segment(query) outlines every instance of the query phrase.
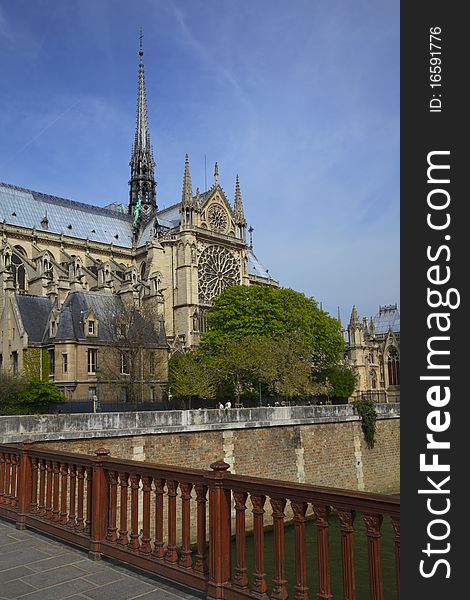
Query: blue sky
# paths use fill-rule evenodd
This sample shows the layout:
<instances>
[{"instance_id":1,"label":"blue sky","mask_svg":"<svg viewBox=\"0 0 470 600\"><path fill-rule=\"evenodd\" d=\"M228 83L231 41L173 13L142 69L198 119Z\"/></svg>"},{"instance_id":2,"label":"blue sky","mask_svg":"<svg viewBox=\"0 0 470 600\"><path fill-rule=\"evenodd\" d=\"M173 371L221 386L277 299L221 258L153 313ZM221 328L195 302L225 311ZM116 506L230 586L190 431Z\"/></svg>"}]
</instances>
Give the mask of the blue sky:
<instances>
[{"instance_id":1,"label":"blue sky","mask_svg":"<svg viewBox=\"0 0 470 600\"><path fill-rule=\"evenodd\" d=\"M233 200L236 176L238 172L247 221L253 226L254 252L280 283L314 297L335 316L339 305L345 322L354 303L361 316L376 314L379 304L399 303L399 0L141 0L135 3L122 0L0 1L0 181L97 205L128 201L129 160L135 125L139 28L144 30L144 59L151 137L157 164L157 203L162 208L180 200L185 152L189 154L193 187L204 188L206 155L208 185L212 182L214 161L218 160L221 186Z\"/></svg>"}]
</instances>

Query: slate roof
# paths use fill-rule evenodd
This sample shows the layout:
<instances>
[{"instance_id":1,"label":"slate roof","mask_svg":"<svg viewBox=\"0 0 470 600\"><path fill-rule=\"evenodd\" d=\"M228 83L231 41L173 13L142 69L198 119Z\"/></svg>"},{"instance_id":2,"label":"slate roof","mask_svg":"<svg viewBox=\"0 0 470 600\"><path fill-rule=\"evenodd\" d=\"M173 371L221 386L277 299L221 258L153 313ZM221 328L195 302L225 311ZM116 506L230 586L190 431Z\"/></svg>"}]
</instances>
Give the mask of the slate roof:
<instances>
[{"instance_id":1,"label":"slate roof","mask_svg":"<svg viewBox=\"0 0 470 600\"><path fill-rule=\"evenodd\" d=\"M48 225L47 230L54 233L80 239L100 242L122 247L132 247L132 216L111 209L99 207L45 194L3 183L0 183L0 220L9 224L31 229L35 227L38 231L45 230L41 222L47 215Z\"/></svg>"},{"instance_id":2,"label":"slate roof","mask_svg":"<svg viewBox=\"0 0 470 600\"><path fill-rule=\"evenodd\" d=\"M256 256L251 248L249 248L247 253L248 255L248 271L249 275L253 275L259 277L267 279L273 279L269 272Z\"/></svg>"},{"instance_id":3,"label":"slate roof","mask_svg":"<svg viewBox=\"0 0 470 600\"><path fill-rule=\"evenodd\" d=\"M392 305L380 306L379 311L373 319L375 330L375 334L386 334L390 330L395 333L400 333L400 314L396 304Z\"/></svg>"},{"instance_id":4,"label":"slate roof","mask_svg":"<svg viewBox=\"0 0 470 600\"><path fill-rule=\"evenodd\" d=\"M26 294L15 294L16 298L16 302L30 343L38 343L42 342L44 334L46 330L50 312L52 308L52 304L48 297L44 296L37 296Z\"/></svg>"},{"instance_id":5,"label":"slate roof","mask_svg":"<svg viewBox=\"0 0 470 600\"><path fill-rule=\"evenodd\" d=\"M111 326L114 322L114 317L124 312L124 307L121 297L114 294L98 292L72 292L67 297L59 312L56 336L52 340L48 325L52 310L57 310L57 306L52 304L48 297L25 294L16 294L16 302L30 343L51 343L59 341L68 341L109 342L113 337ZM134 316L134 322L142 342L152 346L167 347L164 325L154 327L140 315L137 311ZM94 337L86 337L84 327L84 319L91 310L98 321L98 335Z\"/></svg>"},{"instance_id":6,"label":"slate roof","mask_svg":"<svg viewBox=\"0 0 470 600\"><path fill-rule=\"evenodd\" d=\"M71 292L61 308L55 341L63 341L67 340L86 341L91 343L95 340L101 342L110 342L115 334L112 330L115 318L124 312L124 305L120 296L111 293L95 292ZM134 317L142 342L153 345L166 346L166 338L163 326L157 331L136 312ZM94 337L85 336L84 320L91 310L98 321L98 335Z\"/></svg>"}]
</instances>

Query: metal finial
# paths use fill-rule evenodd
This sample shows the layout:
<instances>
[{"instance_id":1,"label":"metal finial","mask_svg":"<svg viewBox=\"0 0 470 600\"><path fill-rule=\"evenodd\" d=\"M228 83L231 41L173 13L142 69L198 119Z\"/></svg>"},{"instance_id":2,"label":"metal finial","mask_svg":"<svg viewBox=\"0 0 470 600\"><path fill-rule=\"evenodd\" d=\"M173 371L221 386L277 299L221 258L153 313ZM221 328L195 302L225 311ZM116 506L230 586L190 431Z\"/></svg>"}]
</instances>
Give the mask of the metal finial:
<instances>
[{"instance_id":1,"label":"metal finial","mask_svg":"<svg viewBox=\"0 0 470 600\"><path fill-rule=\"evenodd\" d=\"M143 35L142 28L140 28L140 34L139 39L140 47L139 54L142 58L143 54Z\"/></svg>"},{"instance_id":2,"label":"metal finial","mask_svg":"<svg viewBox=\"0 0 470 600\"><path fill-rule=\"evenodd\" d=\"M250 249L254 248L253 247L253 237L252 235L254 230L252 226L250 226L249 231L248 229L250 236Z\"/></svg>"}]
</instances>

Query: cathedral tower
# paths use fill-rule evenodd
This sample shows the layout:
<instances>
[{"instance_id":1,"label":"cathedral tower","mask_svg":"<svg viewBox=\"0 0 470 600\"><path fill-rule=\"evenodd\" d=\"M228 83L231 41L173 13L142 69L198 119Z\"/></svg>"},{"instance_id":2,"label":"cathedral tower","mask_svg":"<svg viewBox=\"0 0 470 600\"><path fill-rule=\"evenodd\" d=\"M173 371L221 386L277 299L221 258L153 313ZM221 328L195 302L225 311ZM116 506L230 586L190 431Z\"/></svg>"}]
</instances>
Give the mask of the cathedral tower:
<instances>
[{"instance_id":1,"label":"cathedral tower","mask_svg":"<svg viewBox=\"0 0 470 600\"><path fill-rule=\"evenodd\" d=\"M141 33L139 55L140 57L138 87L137 119L135 136L130 163L131 168L129 212L133 217L134 234L137 235L142 226L146 223L157 209L156 200L156 183L154 173L155 163L151 144L148 124L145 88L142 42L142 35Z\"/></svg>"}]
</instances>

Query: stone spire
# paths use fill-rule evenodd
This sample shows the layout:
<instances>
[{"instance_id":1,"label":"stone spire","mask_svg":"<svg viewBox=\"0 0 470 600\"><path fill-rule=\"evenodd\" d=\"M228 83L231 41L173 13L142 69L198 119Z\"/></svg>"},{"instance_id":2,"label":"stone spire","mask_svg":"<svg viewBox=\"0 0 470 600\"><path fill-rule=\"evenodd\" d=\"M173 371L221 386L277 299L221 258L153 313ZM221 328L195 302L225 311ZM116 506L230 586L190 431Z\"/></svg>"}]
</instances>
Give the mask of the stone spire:
<instances>
[{"instance_id":1,"label":"stone spire","mask_svg":"<svg viewBox=\"0 0 470 600\"><path fill-rule=\"evenodd\" d=\"M236 180L235 200L234 203L234 214L236 223L242 225L246 225L246 220L244 214L242 199L240 189L239 178L237 173Z\"/></svg>"},{"instance_id":2,"label":"stone spire","mask_svg":"<svg viewBox=\"0 0 470 600\"><path fill-rule=\"evenodd\" d=\"M360 323L357 309L355 305L353 305L351 315L350 321L350 325L359 325Z\"/></svg>"},{"instance_id":3,"label":"stone spire","mask_svg":"<svg viewBox=\"0 0 470 600\"><path fill-rule=\"evenodd\" d=\"M183 208L193 207L193 198L190 171L188 154L186 154L185 159L185 164L183 182L182 194L182 198L181 203Z\"/></svg>"},{"instance_id":4,"label":"stone spire","mask_svg":"<svg viewBox=\"0 0 470 600\"><path fill-rule=\"evenodd\" d=\"M129 213L133 215L134 230L138 231L141 223L147 221L157 207L156 202L156 185L154 173L155 163L150 138L148 123L143 61L142 32L140 36L138 91L137 118L135 136L130 163L131 171Z\"/></svg>"}]
</instances>

